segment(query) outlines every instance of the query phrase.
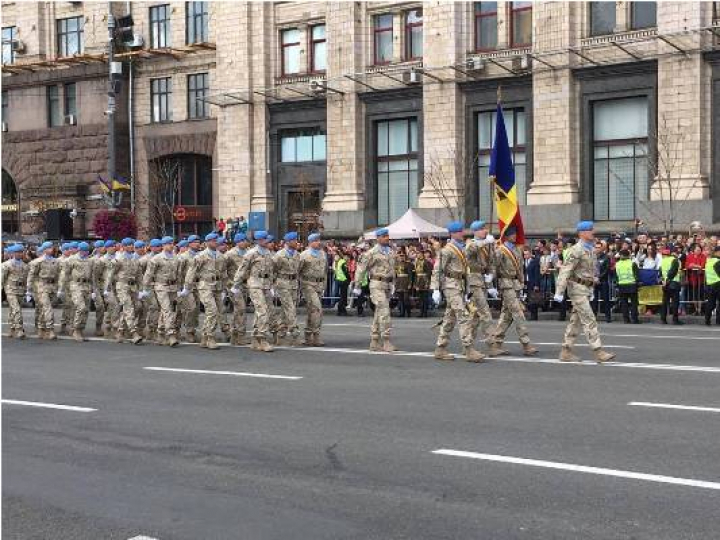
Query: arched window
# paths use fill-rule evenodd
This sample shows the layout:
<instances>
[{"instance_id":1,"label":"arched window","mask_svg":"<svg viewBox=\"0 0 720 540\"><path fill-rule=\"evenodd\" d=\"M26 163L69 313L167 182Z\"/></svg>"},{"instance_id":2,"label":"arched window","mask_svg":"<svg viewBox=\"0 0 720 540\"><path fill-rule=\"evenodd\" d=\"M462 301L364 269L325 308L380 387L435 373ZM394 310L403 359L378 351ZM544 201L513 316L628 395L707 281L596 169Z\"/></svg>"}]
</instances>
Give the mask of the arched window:
<instances>
[{"instance_id":1,"label":"arched window","mask_svg":"<svg viewBox=\"0 0 720 540\"><path fill-rule=\"evenodd\" d=\"M4 168L2 171L2 234L17 234L19 231L19 198L16 185L12 177Z\"/></svg>"}]
</instances>

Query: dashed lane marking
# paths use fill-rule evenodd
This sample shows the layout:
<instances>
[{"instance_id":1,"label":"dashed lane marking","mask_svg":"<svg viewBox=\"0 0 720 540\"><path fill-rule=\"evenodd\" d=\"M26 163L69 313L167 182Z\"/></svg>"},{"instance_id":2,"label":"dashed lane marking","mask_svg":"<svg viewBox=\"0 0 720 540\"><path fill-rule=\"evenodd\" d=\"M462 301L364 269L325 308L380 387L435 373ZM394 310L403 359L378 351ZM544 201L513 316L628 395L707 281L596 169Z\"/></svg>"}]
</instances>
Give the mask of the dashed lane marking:
<instances>
[{"instance_id":1,"label":"dashed lane marking","mask_svg":"<svg viewBox=\"0 0 720 540\"><path fill-rule=\"evenodd\" d=\"M34 407L54 409L81 412L94 412L98 409L92 408L49 403L15 400L5 399L0 400L3 404Z\"/></svg>"},{"instance_id":2,"label":"dashed lane marking","mask_svg":"<svg viewBox=\"0 0 720 540\"><path fill-rule=\"evenodd\" d=\"M173 372L182 373L200 374L221 375L257 378L277 379L290 380L299 380L304 377L298 376L291 376L255 373L229 371L209 370L184 369L180 368L154 367L144 367L143 369L151 371Z\"/></svg>"},{"instance_id":3,"label":"dashed lane marking","mask_svg":"<svg viewBox=\"0 0 720 540\"><path fill-rule=\"evenodd\" d=\"M628 405L631 406L654 408L671 409L691 411L705 412L720 413L720 408L700 406L694 406L673 404L646 402L629 402Z\"/></svg>"}]
</instances>

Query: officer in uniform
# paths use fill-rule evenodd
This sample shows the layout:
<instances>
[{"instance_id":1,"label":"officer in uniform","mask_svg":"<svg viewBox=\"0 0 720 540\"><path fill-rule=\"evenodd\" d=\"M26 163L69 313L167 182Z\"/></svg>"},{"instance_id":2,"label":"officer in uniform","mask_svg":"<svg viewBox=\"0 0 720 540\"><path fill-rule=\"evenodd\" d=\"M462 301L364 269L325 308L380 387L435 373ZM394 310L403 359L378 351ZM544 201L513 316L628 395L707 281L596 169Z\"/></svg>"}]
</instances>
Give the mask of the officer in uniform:
<instances>
[{"instance_id":1,"label":"officer in uniform","mask_svg":"<svg viewBox=\"0 0 720 540\"><path fill-rule=\"evenodd\" d=\"M67 297L74 308L72 323L72 336L74 340L80 342L87 341L83 335L89 312L91 299L97 296L96 272L94 268L95 260L89 256L90 248L89 243L81 242L78 246L76 255L69 259L61 269L59 282L58 297Z\"/></svg>"},{"instance_id":2,"label":"officer in uniform","mask_svg":"<svg viewBox=\"0 0 720 540\"><path fill-rule=\"evenodd\" d=\"M183 290L178 295L182 297L189 296L194 285L204 309L205 316L200 346L213 350L219 349L215 336L220 321L220 317L224 306L224 289L227 277L224 257L217 250L218 235L214 232L205 236L206 249L191 259L185 278Z\"/></svg>"},{"instance_id":3,"label":"officer in uniform","mask_svg":"<svg viewBox=\"0 0 720 540\"><path fill-rule=\"evenodd\" d=\"M482 339L487 339L489 330L492 324L492 315L487 299L487 294L497 299L498 293L493 286L495 255L494 239L488 232L484 221L478 220L472 223L470 228L473 233L473 237L467 243L465 251L468 263L468 289L470 296L469 300L474 306L470 323L473 345L477 337L479 327L482 333Z\"/></svg>"},{"instance_id":4,"label":"officer in uniform","mask_svg":"<svg viewBox=\"0 0 720 540\"><path fill-rule=\"evenodd\" d=\"M138 311L138 295L140 282L142 278L140 271L140 262L134 251L134 239L126 238L121 241L122 250L110 264L106 287L114 285L122 321L126 326L129 333L131 342L136 345L141 343L143 339L139 332ZM123 339L123 333L122 324L117 328L115 339L119 344Z\"/></svg>"},{"instance_id":5,"label":"officer in uniform","mask_svg":"<svg viewBox=\"0 0 720 540\"><path fill-rule=\"evenodd\" d=\"M375 231L377 242L373 248L364 253L356 270L356 283L361 283L367 273L368 275L371 300L375 306L374 316L371 331L371 340L369 350L376 351L394 352L398 349L390 342L391 326L390 302L395 276L395 256L390 246L389 230L385 227ZM358 297L362 291L356 287L354 292Z\"/></svg>"},{"instance_id":6,"label":"officer in uniform","mask_svg":"<svg viewBox=\"0 0 720 540\"><path fill-rule=\"evenodd\" d=\"M562 303L566 290L573 306L569 323L565 332L561 353L559 359L564 362L581 361L578 357L573 354L573 347L581 326L589 345L593 350L597 363L607 362L616 356L603 350L596 318L590 304L590 300L597 282L594 225L592 221L583 221L578 223L577 228L579 239L567 252L559 275L554 300Z\"/></svg>"},{"instance_id":7,"label":"officer in uniform","mask_svg":"<svg viewBox=\"0 0 720 540\"><path fill-rule=\"evenodd\" d=\"M283 239L285 243L284 247L273 256L275 284L274 288L281 305L278 319L277 334L277 345L300 346L300 336L297 318L298 279L299 255L297 251L298 232L288 232Z\"/></svg>"},{"instance_id":8,"label":"officer in uniform","mask_svg":"<svg viewBox=\"0 0 720 540\"><path fill-rule=\"evenodd\" d=\"M400 252L397 257L397 262L395 272L395 292L398 298L398 306L401 317L411 317L410 293L409 295L412 277L412 266L408 261L404 252Z\"/></svg>"},{"instance_id":9,"label":"officer in uniform","mask_svg":"<svg viewBox=\"0 0 720 540\"><path fill-rule=\"evenodd\" d=\"M326 285L328 264L326 255L322 248L321 234L313 233L308 236L308 247L298 256L298 275L301 292L306 304L306 317L304 346L325 346L320 337L323 313L322 306L322 297Z\"/></svg>"},{"instance_id":10,"label":"officer in uniform","mask_svg":"<svg viewBox=\"0 0 720 540\"><path fill-rule=\"evenodd\" d=\"M423 252L419 250L415 262L413 276L413 287L417 295L421 310L420 317L425 319L428 315L428 310L430 283L432 271L432 265L427 261Z\"/></svg>"},{"instance_id":11,"label":"officer in uniform","mask_svg":"<svg viewBox=\"0 0 720 540\"><path fill-rule=\"evenodd\" d=\"M43 339L56 340L57 336L54 331L54 312L52 302L55 293L60 272L60 265L57 259L53 256L54 246L52 242L47 241L40 245L37 251L39 256L29 263L26 297L28 303L33 297L38 307L39 318L38 323L38 338Z\"/></svg>"},{"instance_id":12,"label":"officer in uniform","mask_svg":"<svg viewBox=\"0 0 720 540\"><path fill-rule=\"evenodd\" d=\"M714 246L712 256L706 259L705 270L706 303L705 306L705 324L710 327L711 321L713 309L716 313L716 324L720 326L720 246Z\"/></svg>"},{"instance_id":13,"label":"officer in uniform","mask_svg":"<svg viewBox=\"0 0 720 540\"><path fill-rule=\"evenodd\" d=\"M249 344L246 334L246 291L244 285L240 282L237 295L230 293L230 297L233 307L231 326L231 344L236 345L245 345ZM236 246L226 252L225 256L228 281L226 287L228 291L233 288L233 281L235 276L249 245L245 233L238 233L232 238Z\"/></svg>"},{"instance_id":14,"label":"officer in uniform","mask_svg":"<svg viewBox=\"0 0 720 540\"><path fill-rule=\"evenodd\" d=\"M199 322L199 309L197 293L194 284L189 290L190 294L178 298L179 315L176 322L178 326L182 325L185 329L185 340L191 343L197 343L196 332ZM187 271L193 258L198 254L200 247L200 237L196 235L191 235L187 240L187 249L179 255L178 280L179 284L184 284Z\"/></svg>"},{"instance_id":15,"label":"officer in uniform","mask_svg":"<svg viewBox=\"0 0 720 540\"><path fill-rule=\"evenodd\" d=\"M67 333L67 327L72 324L75 309L72 304L72 298L67 296L61 299L62 305L60 324L60 334L63 335ZM61 247L62 256L58 259L61 273L65 265L76 255L78 243L76 242L63 243Z\"/></svg>"},{"instance_id":16,"label":"officer in uniform","mask_svg":"<svg viewBox=\"0 0 720 540\"><path fill-rule=\"evenodd\" d=\"M145 330L145 340L153 340L158 338L157 334L159 315L159 305L153 288L152 287L146 291L150 294L143 296L139 303L141 307L139 317L139 326ZM144 242L140 241L136 242L136 252L139 256L140 266L140 275L144 277L150 260L162 251L162 245L160 240L156 238L150 240L147 249Z\"/></svg>"},{"instance_id":17,"label":"officer in uniform","mask_svg":"<svg viewBox=\"0 0 720 540\"><path fill-rule=\"evenodd\" d=\"M447 347L451 334L457 321L459 325L459 332L467 362L480 362L485 357L474 348L470 323L470 315L466 304L468 264L465 251L464 234L464 226L462 222L455 221L448 224L447 229L450 235L450 239L438 254L438 262L433 271L431 287L435 304L439 305L442 297L441 288L446 298L446 307L436 345L434 356L437 360L454 360L454 356L448 352Z\"/></svg>"},{"instance_id":18,"label":"officer in uniform","mask_svg":"<svg viewBox=\"0 0 720 540\"><path fill-rule=\"evenodd\" d=\"M2 263L2 288L5 293L9 308L8 317L8 321L10 325L10 338L26 339L21 308L25 292L28 273L28 266L23 262L24 249L22 245L18 244L14 244L6 248L5 252L9 258Z\"/></svg>"},{"instance_id":19,"label":"officer in uniform","mask_svg":"<svg viewBox=\"0 0 720 540\"><path fill-rule=\"evenodd\" d=\"M274 350L268 341L269 327L269 311L274 293L272 289L273 279L273 263L272 254L268 247L268 233L263 230L255 231L254 237L256 241L256 246L249 250L243 258L234 278L231 293L235 295L239 294L241 285L245 283L255 311L251 349L263 352L270 352Z\"/></svg>"},{"instance_id":20,"label":"officer in uniform","mask_svg":"<svg viewBox=\"0 0 720 540\"><path fill-rule=\"evenodd\" d=\"M630 252L624 249L619 252L620 258L615 267L618 289L618 297L625 324L640 324L638 312L638 293L639 271L637 264L630 259Z\"/></svg>"},{"instance_id":21,"label":"officer in uniform","mask_svg":"<svg viewBox=\"0 0 720 540\"><path fill-rule=\"evenodd\" d=\"M679 320L679 307L681 283L681 265L675 253L671 249L667 248L662 250L661 271L661 276L663 291L663 298L660 315L663 324L667 324L667 316L669 310L672 315L674 325L680 325L684 324Z\"/></svg>"},{"instance_id":22,"label":"officer in uniform","mask_svg":"<svg viewBox=\"0 0 720 540\"><path fill-rule=\"evenodd\" d=\"M179 257L174 252L174 238L167 236L159 240L163 250L149 260L143 278L143 291L139 294L143 297L154 294L157 300L159 308L159 313L157 331L157 343L161 345L166 344L171 347L177 346L179 342L177 338L176 308L177 302Z\"/></svg>"},{"instance_id":23,"label":"officer in uniform","mask_svg":"<svg viewBox=\"0 0 720 540\"><path fill-rule=\"evenodd\" d=\"M99 337L105 335L102 328L106 309L105 300L103 293L103 280L106 266L105 251L105 242L102 240L97 240L93 245L94 249L92 257L94 260L93 268L95 275L93 279L96 286L94 293L93 301L95 308L95 336Z\"/></svg>"},{"instance_id":24,"label":"officer in uniform","mask_svg":"<svg viewBox=\"0 0 720 540\"><path fill-rule=\"evenodd\" d=\"M523 307L518 297L524 286L523 257L516 245L517 229L513 226L508 226L496 250L496 270L502 303L502 309L497 325L488 338L489 349L488 356L497 356L507 353L502 347L507 330L514 323L525 356L533 356L537 354L537 349L531 345L526 324Z\"/></svg>"}]
</instances>

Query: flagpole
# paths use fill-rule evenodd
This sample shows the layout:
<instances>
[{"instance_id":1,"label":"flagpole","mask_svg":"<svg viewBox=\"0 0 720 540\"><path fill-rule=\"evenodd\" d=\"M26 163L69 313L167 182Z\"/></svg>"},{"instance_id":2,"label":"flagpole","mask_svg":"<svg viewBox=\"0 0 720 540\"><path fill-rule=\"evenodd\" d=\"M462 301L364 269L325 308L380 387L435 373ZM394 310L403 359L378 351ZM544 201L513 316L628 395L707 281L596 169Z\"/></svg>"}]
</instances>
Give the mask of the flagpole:
<instances>
[{"instance_id":1,"label":"flagpole","mask_svg":"<svg viewBox=\"0 0 720 540\"><path fill-rule=\"evenodd\" d=\"M490 234L492 234L492 227L494 222L495 204L496 200L495 179L492 177L490 177L491 206L490 223ZM502 85L498 84L496 93L497 99L497 104L500 105L502 100ZM498 232L498 239L500 235L500 229ZM497 133L495 135L497 138Z\"/></svg>"}]
</instances>

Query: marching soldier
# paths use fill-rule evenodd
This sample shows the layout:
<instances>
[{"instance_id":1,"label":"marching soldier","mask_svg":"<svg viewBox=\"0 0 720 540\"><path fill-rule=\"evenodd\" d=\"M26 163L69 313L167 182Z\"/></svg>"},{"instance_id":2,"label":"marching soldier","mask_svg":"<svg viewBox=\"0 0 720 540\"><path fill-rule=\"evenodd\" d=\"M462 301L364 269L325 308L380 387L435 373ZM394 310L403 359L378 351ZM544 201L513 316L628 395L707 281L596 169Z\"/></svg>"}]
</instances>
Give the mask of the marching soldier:
<instances>
[{"instance_id":1,"label":"marching soldier","mask_svg":"<svg viewBox=\"0 0 720 540\"><path fill-rule=\"evenodd\" d=\"M176 323L178 326L182 325L185 329L185 340L191 343L197 343L196 332L199 322L199 308L197 294L194 284L189 290L191 294L184 296L178 295L178 307L180 316L178 316ZM200 238L196 235L191 235L187 240L187 248L184 252L181 245L181 253L179 257L178 281L181 285L185 283L185 277L192 260L198 253L200 248Z\"/></svg>"},{"instance_id":2,"label":"marching soldier","mask_svg":"<svg viewBox=\"0 0 720 540\"><path fill-rule=\"evenodd\" d=\"M298 266L298 273L301 291L306 304L306 313L305 338L304 345L320 347L325 345L320 338L323 312L322 307L322 296L326 285L328 264L326 256L322 249L321 238L319 232L308 235L308 246L299 257Z\"/></svg>"},{"instance_id":3,"label":"marching soldier","mask_svg":"<svg viewBox=\"0 0 720 540\"><path fill-rule=\"evenodd\" d=\"M106 266L105 251L105 242L102 240L97 240L93 245L94 249L92 257L94 261L93 268L95 274L94 278L95 286L93 301L95 308L95 336L99 337L105 335L102 328L106 309L105 300L103 293L103 280Z\"/></svg>"},{"instance_id":4,"label":"marching soldier","mask_svg":"<svg viewBox=\"0 0 720 540\"><path fill-rule=\"evenodd\" d=\"M596 260L594 234L594 225L592 221L581 221L577 226L579 241L567 251L559 276L554 298L555 302L562 302L567 291L573 307L569 323L565 332L561 353L559 359L564 362L581 361L578 357L573 354L573 347L581 326L584 331L589 345L593 350L597 363L607 362L616 356L603 350L595 315L590 305L590 298L593 293L596 282Z\"/></svg>"},{"instance_id":5,"label":"marching soldier","mask_svg":"<svg viewBox=\"0 0 720 540\"><path fill-rule=\"evenodd\" d=\"M111 267L117 255L118 246L114 240L107 240L105 243L104 272L101 281L99 285L102 289L102 294L105 304L104 327L104 333L108 336L122 328L122 323L120 313L120 308L115 290L114 285L108 281L110 273Z\"/></svg>"},{"instance_id":6,"label":"marching soldier","mask_svg":"<svg viewBox=\"0 0 720 540\"><path fill-rule=\"evenodd\" d=\"M174 254L174 241L172 237L166 236L159 240L163 250L149 260L143 278L143 291L139 294L143 297L154 294L157 300L159 308L159 313L157 331L157 343L161 345L166 344L171 347L177 346L179 342L177 338L176 307L177 301L179 256Z\"/></svg>"},{"instance_id":7,"label":"marching soldier","mask_svg":"<svg viewBox=\"0 0 720 540\"><path fill-rule=\"evenodd\" d=\"M230 294L230 299L233 306L233 310L231 324L231 344L236 345L248 345L249 341L246 335L246 291L243 283L238 283L238 294ZM249 243L244 233L237 233L234 238L235 247L227 251L225 255L228 279L226 288L229 292L233 287L233 281L239 267L247 251Z\"/></svg>"},{"instance_id":8,"label":"marching soldier","mask_svg":"<svg viewBox=\"0 0 720 540\"><path fill-rule=\"evenodd\" d=\"M72 324L72 336L74 340L80 342L87 341L83 334L87 321L91 299L96 298L97 294L96 274L94 269L95 259L89 257L90 247L88 243L82 242L78 244L77 254L66 262L61 270L59 282L58 296L67 298L74 309Z\"/></svg>"},{"instance_id":9,"label":"marching soldier","mask_svg":"<svg viewBox=\"0 0 720 540\"><path fill-rule=\"evenodd\" d=\"M487 339L492 322L492 315L487 299L487 294L497 299L498 293L493 286L495 255L494 239L489 235L484 220L473 221L470 227L473 232L473 238L467 242L466 251L468 262L468 287L470 295L470 301L474 306L470 324L473 344L477 338L478 328L482 334L482 339Z\"/></svg>"},{"instance_id":10,"label":"marching soldier","mask_svg":"<svg viewBox=\"0 0 720 540\"><path fill-rule=\"evenodd\" d=\"M205 315L201 341L199 346L213 350L218 350L219 346L216 341L216 333L224 304L224 288L227 278L224 257L217 250L218 234L210 233L205 238L206 248L191 260L184 281L183 290L178 294L182 297L189 296L194 285L203 307Z\"/></svg>"},{"instance_id":11,"label":"marching soldier","mask_svg":"<svg viewBox=\"0 0 720 540\"><path fill-rule=\"evenodd\" d=\"M63 335L67 333L67 328L69 324L72 324L74 314L74 310L71 297L67 296L61 299L62 305L60 324L60 334ZM61 245L62 256L58 259L61 273L64 267L77 252L78 242L69 242Z\"/></svg>"},{"instance_id":12,"label":"marching soldier","mask_svg":"<svg viewBox=\"0 0 720 540\"><path fill-rule=\"evenodd\" d=\"M404 252L398 254L398 260L395 271L395 293L397 294L400 314L400 317L411 317L410 297L409 293L412 276L412 266L408 261Z\"/></svg>"},{"instance_id":13,"label":"marching soldier","mask_svg":"<svg viewBox=\"0 0 720 540\"><path fill-rule=\"evenodd\" d=\"M714 246L712 256L706 259L705 270L706 299L705 310L705 324L710 327L711 324L712 313L715 309L716 317L716 324L720 326L720 246Z\"/></svg>"},{"instance_id":14,"label":"marching soldier","mask_svg":"<svg viewBox=\"0 0 720 540\"><path fill-rule=\"evenodd\" d=\"M159 306L153 287L146 291L150 294L144 295L139 303L140 307L139 316L139 327L145 331L145 340L151 340L159 338L157 334L159 315ZM137 253L139 257L140 265L140 275L144 276L150 261L154 257L162 251L162 245L159 239L155 238L150 240L148 248L145 247L145 243L141 241L135 243Z\"/></svg>"},{"instance_id":15,"label":"marching soldier","mask_svg":"<svg viewBox=\"0 0 720 540\"><path fill-rule=\"evenodd\" d=\"M452 332L457 321L459 325L459 332L467 362L479 362L485 357L474 348L470 323L470 316L466 302L467 287L466 282L468 266L463 239L464 224L460 222L455 221L448 224L447 229L451 238L439 253L439 260L433 271L431 287L433 291L433 300L439 306L441 299L441 288L445 295L446 301L446 308L441 325L434 356L438 360L454 360L454 356L447 351L447 346Z\"/></svg>"},{"instance_id":16,"label":"marching soldier","mask_svg":"<svg viewBox=\"0 0 720 540\"><path fill-rule=\"evenodd\" d=\"M284 237L285 246L273 256L275 283L274 289L280 302L279 322L276 343L279 345L296 346L300 345L297 317L298 278L299 256L297 252L297 232L288 232Z\"/></svg>"},{"instance_id":17,"label":"marching soldier","mask_svg":"<svg viewBox=\"0 0 720 540\"><path fill-rule=\"evenodd\" d=\"M26 339L21 309L23 300L26 289L26 284L28 273L28 267L23 260L24 250L23 246L19 244L15 244L8 247L5 251L9 258L2 263L2 288L5 292L9 308L8 317L8 321L10 325L10 338Z\"/></svg>"},{"instance_id":18,"label":"marching soldier","mask_svg":"<svg viewBox=\"0 0 720 540\"><path fill-rule=\"evenodd\" d=\"M38 338L43 339L56 340L57 336L54 331L54 313L52 300L55 293L60 271L60 265L57 259L53 256L54 246L52 242L47 241L40 245L37 251L39 256L29 263L26 297L27 302L33 298L38 306L39 319L38 324Z\"/></svg>"},{"instance_id":19,"label":"marching soldier","mask_svg":"<svg viewBox=\"0 0 720 540\"><path fill-rule=\"evenodd\" d=\"M488 338L489 350L487 356L496 356L508 353L502 347L507 330L514 322L523 350L523 354L527 356L533 356L537 354L537 349L531 345L525 321L523 307L518 296L524 285L524 274L521 254L516 246L517 230L514 226L509 226L505 232L504 238L497 248L496 253L496 269L502 302L502 309L497 325Z\"/></svg>"},{"instance_id":20,"label":"marching soldier","mask_svg":"<svg viewBox=\"0 0 720 540\"><path fill-rule=\"evenodd\" d=\"M428 311L430 283L432 271L432 266L425 256L424 252L419 251L416 258L413 276L414 284L413 286L417 294L421 310L420 317L425 319L428 315Z\"/></svg>"},{"instance_id":21,"label":"marching soldier","mask_svg":"<svg viewBox=\"0 0 720 540\"><path fill-rule=\"evenodd\" d=\"M395 352L397 348L390 342L391 326L390 301L395 275L395 257L390 246L389 230L385 227L375 231L377 241L376 245L362 256L356 272L356 282L361 283L367 273L370 283L371 300L375 305L375 309L371 332L371 341L369 349L375 351ZM354 292L358 297L362 291L357 287Z\"/></svg>"},{"instance_id":22,"label":"marching soldier","mask_svg":"<svg viewBox=\"0 0 720 540\"><path fill-rule=\"evenodd\" d=\"M138 309L138 291L141 279L140 270L140 262L134 252L134 242L132 238L126 238L122 240L122 251L118 254L110 265L105 289L114 285L119 308L121 321L125 324L130 334L130 339L133 344L140 344L144 338L139 334ZM115 338L118 343L123 342L123 333L122 324L119 324Z\"/></svg>"},{"instance_id":23,"label":"marching soldier","mask_svg":"<svg viewBox=\"0 0 720 540\"><path fill-rule=\"evenodd\" d=\"M226 279L221 285L222 291L222 302L219 319L219 324L225 342L232 342L231 327L229 319L228 320L227 308L231 302L229 291L230 286L226 284L233 276L228 273L227 268L227 259L226 255L229 249L228 243L225 237L219 233L217 243L217 251L223 259L225 267Z\"/></svg>"},{"instance_id":24,"label":"marching soldier","mask_svg":"<svg viewBox=\"0 0 720 540\"><path fill-rule=\"evenodd\" d=\"M256 246L249 250L243 258L234 278L231 292L234 296L239 294L241 284L245 283L255 311L251 349L263 352L270 352L274 350L268 341L269 327L269 312L273 295L272 287L273 281L273 263L272 254L268 247L268 234L265 230L255 231Z\"/></svg>"}]
</instances>

